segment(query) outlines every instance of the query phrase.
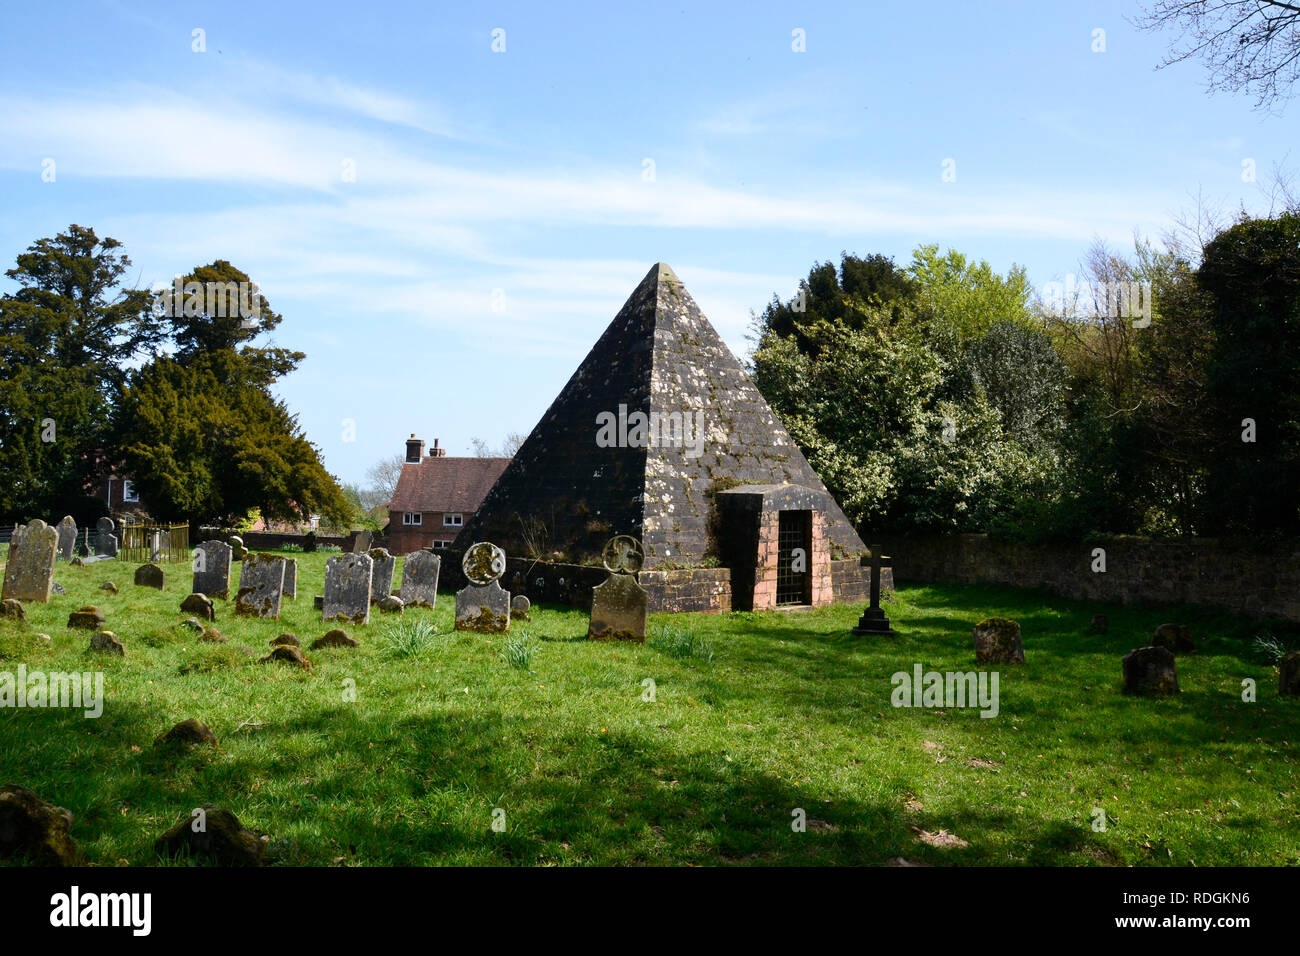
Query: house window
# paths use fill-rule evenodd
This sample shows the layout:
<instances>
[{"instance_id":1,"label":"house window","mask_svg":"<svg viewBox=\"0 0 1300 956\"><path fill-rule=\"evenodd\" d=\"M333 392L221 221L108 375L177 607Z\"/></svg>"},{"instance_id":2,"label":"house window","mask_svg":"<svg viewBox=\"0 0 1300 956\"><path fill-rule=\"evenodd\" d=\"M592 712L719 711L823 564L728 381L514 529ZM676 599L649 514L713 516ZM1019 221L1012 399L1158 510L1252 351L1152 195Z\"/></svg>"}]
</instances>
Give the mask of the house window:
<instances>
[{"instance_id":1,"label":"house window","mask_svg":"<svg viewBox=\"0 0 1300 956\"><path fill-rule=\"evenodd\" d=\"M438 540L433 542L433 547L436 549L446 549L450 542L443 540Z\"/></svg>"},{"instance_id":2,"label":"house window","mask_svg":"<svg viewBox=\"0 0 1300 956\"><path fill-rule=\"evenodd\" d=\"M459 527L463 525L463 516L459 513L448 513L443 515L443 523L445 527Z\"/></svg>"},{"instance_id":3,"label":"house window","mask_svg":"<svg viewBox=\"0 0 1300 956\"><path fill-rule=\"evenodd\" d=\"M123 502L139 503L139 496L132 481L123 480Z\"/></svg>"},{"instance_id":4,"label":"house window","mask_svg":"<svg viewBox=\"0 0 1300 956\"><path fill-rule=\"evenodd\" d=\"M422 525L422 513L403 513L402 521L403 525Z\"/></svg>"}]
</instances>

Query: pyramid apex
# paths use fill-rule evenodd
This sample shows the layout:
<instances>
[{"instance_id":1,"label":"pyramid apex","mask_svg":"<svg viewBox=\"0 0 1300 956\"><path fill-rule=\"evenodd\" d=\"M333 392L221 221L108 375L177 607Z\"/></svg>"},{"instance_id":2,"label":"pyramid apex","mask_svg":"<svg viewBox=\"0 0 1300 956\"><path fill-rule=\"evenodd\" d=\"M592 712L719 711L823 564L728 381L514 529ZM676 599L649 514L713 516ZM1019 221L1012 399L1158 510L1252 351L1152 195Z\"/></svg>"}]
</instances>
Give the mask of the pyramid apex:
<instances>
[{"instance_id":1,"label":"pyramid apex","mask_svg":"<svg viewBox=\"0 0 1300 956\"><path fill-rule=\"evenodd\" d=\"M676 275L672 268L665 262L660 261L655 264L648 273L647 278L657 282L668 282L680 285L681 281Z\"/></svg>"}]
</instances>

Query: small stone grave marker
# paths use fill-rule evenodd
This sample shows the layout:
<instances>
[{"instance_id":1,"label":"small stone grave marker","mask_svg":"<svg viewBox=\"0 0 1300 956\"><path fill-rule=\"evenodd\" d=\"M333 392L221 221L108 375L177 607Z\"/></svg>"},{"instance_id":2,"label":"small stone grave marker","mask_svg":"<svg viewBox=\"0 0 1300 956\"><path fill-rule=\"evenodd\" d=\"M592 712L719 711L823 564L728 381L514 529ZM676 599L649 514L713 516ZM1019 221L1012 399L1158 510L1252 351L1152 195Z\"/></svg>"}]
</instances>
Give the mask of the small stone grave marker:
<instances>
[{"instance_id":1,"label":"small stone grave marker","mask_svg":"<svg viewBox=\"0 0 1300 956\"><path fill-rule=\"evenodd\" d=\"M648 593L638 583L636 577L644 562L644 553L640 540L627 535L618 535L608 541L603 552L603 562L610 574L606 581L594 588L588 636L590 640L624 640L644 643L648 616Z\"/></svg>"},{"instance_id":2,"label":"small stone grave marker","mask_svg":"<svg viewBox=\"0 0 1300 956\"><path fill-rule=\"evenodd\" d=\"M147 563L136 570L134 576L134 585L141 587L149 587L161 590L165 590L165 571L155 563Z\"/></svg>"},{"instance_id":3,"label":"small stone grave marker","mask_svg":"<svg viewBox=\"0 0 1300 956\"><path fill-rule=\"evenodd\" d=\"M492 633L509 631L511 593L501 588L498 580L506 568L506 556L504 550L489 542L477 542L466 551L462 561L462 568L469 582L465 587L457 592L456 603L455 629Z\"/></svg>"}]
</instances>

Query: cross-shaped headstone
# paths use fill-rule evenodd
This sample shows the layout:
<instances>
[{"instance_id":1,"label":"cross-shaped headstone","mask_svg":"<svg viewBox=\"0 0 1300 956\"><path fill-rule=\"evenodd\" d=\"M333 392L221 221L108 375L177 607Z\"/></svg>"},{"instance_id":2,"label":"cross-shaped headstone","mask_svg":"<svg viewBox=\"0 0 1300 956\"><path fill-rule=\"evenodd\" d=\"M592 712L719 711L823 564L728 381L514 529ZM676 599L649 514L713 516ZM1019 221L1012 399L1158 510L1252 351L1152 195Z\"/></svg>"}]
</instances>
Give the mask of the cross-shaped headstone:
<instances>
[{"instance_id":1,"label":"cross-shaped headstone","mask_svg":"<svg viewBox=\"0 0 1300 956\"><path fill-rule=\"evenodd\" d=\"M875 635L880 636L894 636L898 633L892 629L889 620L880 607L880 575L882 562L891 561L891 557L883 555L879 544L871 544L870 549L870 559L864 556L861 560L862 565L870 567L870 605L861 616L858 626L852 629L852 633L859 636Z\"/></svg>"}]
</instances>

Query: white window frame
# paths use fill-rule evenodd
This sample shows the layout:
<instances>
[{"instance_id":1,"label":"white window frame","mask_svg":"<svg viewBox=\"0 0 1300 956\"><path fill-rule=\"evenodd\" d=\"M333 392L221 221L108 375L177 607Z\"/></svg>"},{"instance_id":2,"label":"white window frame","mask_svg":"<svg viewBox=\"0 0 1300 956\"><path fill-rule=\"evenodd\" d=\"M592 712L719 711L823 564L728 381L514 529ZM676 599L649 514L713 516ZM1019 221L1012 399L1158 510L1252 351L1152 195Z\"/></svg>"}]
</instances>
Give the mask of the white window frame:
<instances>
[{"instance_id":1,"label":"white window frame","mask_svg":"<svg viewBox=\"0 0 1300 956\"><path fill-rule=\"evenodd\" d=\"M449 547L450 542L443 540L437 540L433 542L433 547L436 549L445 549Z\"/></svg>"},{"instance_id":2,"label":"white window frame","mask_svg":"<svg viewBox=\"0 0 1300 956\"><path fill-rule=\"evenodd\" d=\"M406 526L422 526L422 513L403 512L402 520L402 524Z\"/></svg>"},{"instance_id":3,"label":"white window frame","mask_svg":"<svg viewBox=\"0 0 1300 956\"><path fill-rule=\"evenodd\" d=\"M123 498L122 499L124 503L139 503L139 494L134 485L133 481L122 479Z\"/></svg>"},{"instance_id":4,"label":"white window frame","mask_svg":"<svg viewBox=\"0 0 1300 956\"><path fill-rule=\"evenodd\" d=\"M443 527L463 527L463 513L444 513L443 518Z\"/></svg>"}]
</instances>

